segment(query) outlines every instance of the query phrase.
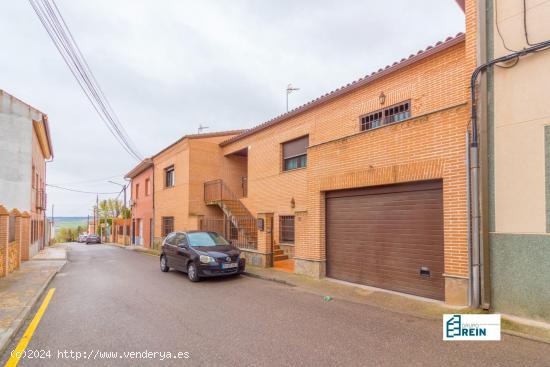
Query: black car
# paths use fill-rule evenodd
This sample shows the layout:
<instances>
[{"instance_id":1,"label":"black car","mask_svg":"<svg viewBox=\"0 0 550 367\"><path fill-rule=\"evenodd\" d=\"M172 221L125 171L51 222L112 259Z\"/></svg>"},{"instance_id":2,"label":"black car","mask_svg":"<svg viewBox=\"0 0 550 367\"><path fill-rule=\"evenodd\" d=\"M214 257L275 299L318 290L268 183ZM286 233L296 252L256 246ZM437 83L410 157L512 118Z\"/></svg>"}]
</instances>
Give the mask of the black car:
<instances>
[{"instance_id":1,"label":"black car","mask_svg":"<svg viewBox=\"0 0 550 367\"><path fill-rule=\"evenodd\" d=\"M99 235L95 234L89 234L86 238L86 244L88 244L92 243L101 244L101 239Z\"/></svg>"},{"instance_id":2,"label":"black car","mask_svg":"<svg viewBox=\"0 0 550 367\"><path fill-rule=\"evenodd\" d=\"M210 277L240 274L245 271L245 259L240 257L240 250L234 246L222 236L214 232L190 231L186 232L173 232L167 235L162 245L162 249L160 257L160 265L161 271L166 272L171 268L187 273L189 279L194 282L199 281L201 277Z\"/></svg>"}]
</instances>

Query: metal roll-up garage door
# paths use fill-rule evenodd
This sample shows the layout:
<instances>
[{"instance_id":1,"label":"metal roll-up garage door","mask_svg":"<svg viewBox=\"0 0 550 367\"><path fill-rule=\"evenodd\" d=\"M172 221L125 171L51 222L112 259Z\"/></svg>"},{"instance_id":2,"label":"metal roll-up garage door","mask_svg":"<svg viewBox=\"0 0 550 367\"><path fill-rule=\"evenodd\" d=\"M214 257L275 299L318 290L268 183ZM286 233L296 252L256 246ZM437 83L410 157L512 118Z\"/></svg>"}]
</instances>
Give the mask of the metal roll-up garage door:
<instances>
[{"instance_id":1,"label":"metal roll-up garage door","mask_svg":"<svg viewBox=\"0 0 550 367\"><path fill-rule=\"evenodd\" d=\"M326 192L326 235L327 257L327 276L333 278L440 300L444 300L444 253L442 181L426 181L412 183L348 190Z\"/></svg>"}]
</instances>

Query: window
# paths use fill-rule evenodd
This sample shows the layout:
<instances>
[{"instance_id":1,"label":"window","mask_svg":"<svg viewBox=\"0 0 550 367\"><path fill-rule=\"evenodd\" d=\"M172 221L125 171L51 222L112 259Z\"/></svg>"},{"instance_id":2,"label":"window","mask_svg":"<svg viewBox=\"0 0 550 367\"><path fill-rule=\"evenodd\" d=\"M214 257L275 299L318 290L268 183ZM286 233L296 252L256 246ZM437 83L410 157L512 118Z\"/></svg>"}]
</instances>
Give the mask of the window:
<instances>
[{"instance_id":1,"label":"window","mask_svg":"<svg viewBox=\"0 0 550 367\"><path fill-rule=\"evenodd\" d=\"M36 188L36 182L35 171L35 167L33 164L32 169L32 188Z\"/></svg>"},{"instance_id":2,"label":"window","mask_svg":"<svg viewBox=\"0 0 550 367\"><path fill-rule=\"evenodd\" d=\"M287 171L299 168L307 167L307 148L309 144L309 139L308 135L303 137L299 138L282 144L283 156L283 161L282 165L283 171Z\"/></svg>"},{"instance_id":3,"label":"window","mask_svg":"<svg viewBox=\"0 0 550 367\"><path fill-rule=\"evenodd\" d=\"M174 217L162 217L162 235L163 237L174 231Z\"/></svg>"},{"instance_id":4,"label":"window","mask_svg":"<svg viewBox=\"0 0 550 367\"><path fill-rule=\"evenodd\" d=\"M410 107L410 101L407 101L400 104L391 106L387 108L371 113L365 116L361 117L361 131L369 130L375 128L385 125L395 123L410 118L411 114Z\"/></svg>"},{"instance_id":5,"label":"window","mask_svg":"<svg viewBox=\"0 0 550 367\"><path fill-rule=\"evenodd\" d=\"M150 194L150 180L148 177L145 181L145 196L149 196Z\"/></svg>"},{"instance_id":6,"label":"window","mask_svg":"<svg viewBox=\"0 0 550 367\"><path fill-rule=\"evenodd\" d=\"M174 166L170 166L170 167L165 168L165 186L166 188L175 186L174 185L174 172L175 174Z\"/></svg>"},{"instance_id":7,"label":"window","mask_svg":"<svg viewBox=\"0 0 550 367\"><path fill-rule=\"evenodd\" d=\"M295 243L295 233L294 216L280 216L279 225L280 223L280 243Z\"/></svg>"},{"instance_id":8,"label":"window","mask_svg":"<svg viewBox=\"0 0 550 367\"><path fill-rule=\"evenodd\" d=\"M138 199L139 197L139 184L136 184L135 187L135 198Z\"/></svg>"}]
</instances>

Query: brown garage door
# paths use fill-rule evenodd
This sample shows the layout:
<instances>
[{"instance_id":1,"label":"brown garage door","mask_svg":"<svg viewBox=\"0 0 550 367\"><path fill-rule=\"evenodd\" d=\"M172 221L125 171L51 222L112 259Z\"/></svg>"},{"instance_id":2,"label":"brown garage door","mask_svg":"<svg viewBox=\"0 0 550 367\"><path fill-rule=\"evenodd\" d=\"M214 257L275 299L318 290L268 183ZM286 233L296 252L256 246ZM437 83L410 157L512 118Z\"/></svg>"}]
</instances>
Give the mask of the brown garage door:
<instances>
[{"instance_id":1,"label":"brown garage door","mask_svg":"<svg viewBox=\"0 0 550 367\"><path fill-rule=\"evenodd\" d=\"M327 276L333 278L402 292L440 300L444 300L444 264L442 184L440 180L369 188L328 192L326 197Z\"/></svg>"}]
</instances>

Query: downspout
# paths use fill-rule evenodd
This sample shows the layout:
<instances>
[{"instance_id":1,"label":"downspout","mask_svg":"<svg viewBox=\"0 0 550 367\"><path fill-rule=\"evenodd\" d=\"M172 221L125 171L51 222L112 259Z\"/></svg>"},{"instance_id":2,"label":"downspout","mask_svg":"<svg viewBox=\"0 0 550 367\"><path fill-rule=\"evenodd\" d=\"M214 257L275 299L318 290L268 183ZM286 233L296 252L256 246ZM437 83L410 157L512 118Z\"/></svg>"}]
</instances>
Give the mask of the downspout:
<instances>
[{"instance_id":1,"label":"downspout","mask_svg":"<svg viewBox=\"0 0 550 367\"><path fill-rule=\"evenodd\" d=\"M483 260L481 256L480 225L480 199L479 194L480 190L479 177L479 145L476 90L478 77L485 71L496 64L513 60L544 49L550 48L550 40L536 44L528 48L494 59L481 65L475 69L471 76L470 84L471 104L471 136L469 154L470 152L470 159L468 166L468 170L471 176L471 187L470 191L471 201L471 211L468 216L469 228L471 228L471 236L469 246L471 250L470 255L470 270L472 286L471 293L471 307L479 308L481 304L481 273L483 270Z\"/></svg>"}]
</instances>

